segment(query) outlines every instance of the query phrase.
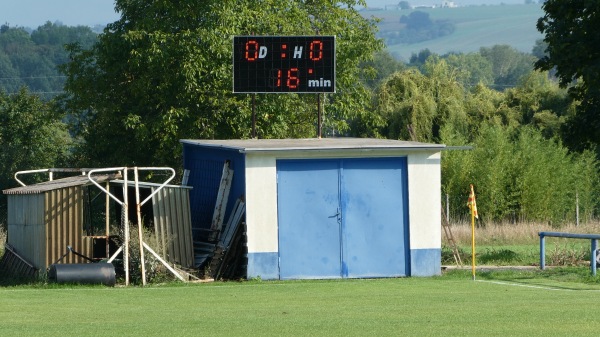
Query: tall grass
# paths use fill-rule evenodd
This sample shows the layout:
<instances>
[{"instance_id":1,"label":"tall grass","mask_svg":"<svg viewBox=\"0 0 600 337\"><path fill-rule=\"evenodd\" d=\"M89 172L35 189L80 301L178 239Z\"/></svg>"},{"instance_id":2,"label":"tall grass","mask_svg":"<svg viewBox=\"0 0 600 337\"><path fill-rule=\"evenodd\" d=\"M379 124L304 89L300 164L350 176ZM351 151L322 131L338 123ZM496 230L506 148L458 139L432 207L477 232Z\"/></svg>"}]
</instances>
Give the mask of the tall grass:
<instances>
[{"instance_id":1,"label":"tall grass","mask_svg":"<svg viewBox=\"0 0 600 337\"><path fill-rule=\"evenodd\" d=\"M586 234L600 233L600 222L591 222L578 226L572 224L564 226L558 229L549 225L539 223L495 224L475 228L476 254L477 265L514 266L539 266L540 261L539 242L539 231L555 231ZM590 260L590 240L547 237L545 254L547 266L589 266ZM451 225L451 230L464 264L470 264L472 259L471 246L471 224L464 222ZM455 265L455 260L447 237L443 234L442 241L442 265Z\"/></svg>"},{"instance_id":2,"label":"tall grass","mask_svg":"<svg viewBox=\"0 0 600 337\"><path fill-rule=\"evenodd\" d=\"M539 244L539 237L538 233L542 231L553 231L588 234L594 233L600 233L600 220L578 225L572 224L568 224L563 226L558 229L547 224L537 223L495 223L489 224L483 227L475 227L475 234L477 245L488 245L492 246L497 245L535 245ZM471 245L471 225L467 222L459 222L451 225L451 231L458 246L467 246ZM442 240L443 244L448 245L448 240L444 234Z\"/></svg>"}]
</instances>

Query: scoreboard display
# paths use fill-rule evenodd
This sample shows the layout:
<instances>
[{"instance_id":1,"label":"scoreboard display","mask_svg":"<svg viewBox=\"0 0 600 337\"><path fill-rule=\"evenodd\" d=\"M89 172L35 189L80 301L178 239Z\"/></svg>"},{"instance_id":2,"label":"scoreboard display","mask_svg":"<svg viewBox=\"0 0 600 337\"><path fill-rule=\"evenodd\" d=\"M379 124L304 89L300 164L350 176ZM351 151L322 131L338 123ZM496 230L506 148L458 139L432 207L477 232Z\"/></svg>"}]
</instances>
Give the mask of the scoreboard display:
<instances>
[{"instance_id":1,"label":"scoreboard display","mask_svg":"<svg viewBox=\"0 0 600 337\"><path fill-rule=\"evenodd\" d=\"M235 36L233 43L233 93L335 93L335 36Z\"/></svg>"}]
</instances>

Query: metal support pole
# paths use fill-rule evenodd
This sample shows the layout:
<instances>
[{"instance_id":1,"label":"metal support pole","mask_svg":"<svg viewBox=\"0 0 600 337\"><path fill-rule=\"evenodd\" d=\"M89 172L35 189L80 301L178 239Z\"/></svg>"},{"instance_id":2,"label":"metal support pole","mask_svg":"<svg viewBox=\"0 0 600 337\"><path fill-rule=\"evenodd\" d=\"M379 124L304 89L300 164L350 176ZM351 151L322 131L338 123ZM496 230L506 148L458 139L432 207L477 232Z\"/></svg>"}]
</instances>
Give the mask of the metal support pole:
<instances>
[{"instance_id":1,"label":"metal support pole","mask_svg":"<svg viewBox=\"0 0 600 337\"><path fill-rule=\"evenodd\" d=\"M255 103L255 99L256 95L254 92L252 95L252 138L254 139L257 137L256 132L256 120Z\"/></svg>"},{"instance_id":2,"label":"metal support pole","mask_svg":"<svg viewBox=\"0 0 600 337\"><path fill-rule=\"evenodd\" d=\"M123 190L123 212L122 219L124 227L124 234L125 238L124 247L124 258L125 280L125 285L128 286L130 281L129 268L129 229L128 206L128 178L127 173L128 169L124 167L123 174L124 179Z\"/></svg>"},{"instance_id":3,"label":"metal support pole","mask_svg":"<svg viewBox=\"0 0 600 337\"><path fill-rule=\"evenodd\" d=\"M542 234L540 234L540 269L543 270L545 269L545 236Z\"/></svg>"},{"instance_id":4,"label":"metal support pole","mask_svg":"<svg viewBox=\"0 0 600 337\"><path fill-rule=\"evenodd\" d=\"M145 264L143 242L143 226L141 212L141 208L139 186L139 182L138 167L134 167L135 191L136 205L136 209L138 228L139 247L140 253L140 259L142 279L142 285L145 286L146 284L146 277Z\"/></svg>"},{"instance_id":5,"label":"metal support pole","mask_svg":"<svg viewBox=\"0 0 600 337\"><path fill-rule=\"evenodd\" d=\"M109 194L105 193L105 223L106 229L105 227L106 245L106 258L110 257L110 239L109 241L110 233L110 198ZM110 185L108 181L106 184L106 189L110 194Z\"/></svg>"},{"instance_id":6,"label":"metal support pole","mask_svg":"<svg viewBox=\"0 0 600 337\"><path fill-rule=\"evenodd\" d=\"M316 94L317 99L318 117L318 137L319 139L322 138L322 117L321 98L319 93Z\"/></svg>"},{"instance_id":7,"label":"metal support pole","mask_svg":"<svg viewBox=\"0 0 600 337\"><path fill-rule=\"evenodd\" d=\"M595 239L591 239L591 258L590 256L591 271L593 276L596 276L597 267L596 263L597 245L597 240Z\"/></svg>"}]
</instances>

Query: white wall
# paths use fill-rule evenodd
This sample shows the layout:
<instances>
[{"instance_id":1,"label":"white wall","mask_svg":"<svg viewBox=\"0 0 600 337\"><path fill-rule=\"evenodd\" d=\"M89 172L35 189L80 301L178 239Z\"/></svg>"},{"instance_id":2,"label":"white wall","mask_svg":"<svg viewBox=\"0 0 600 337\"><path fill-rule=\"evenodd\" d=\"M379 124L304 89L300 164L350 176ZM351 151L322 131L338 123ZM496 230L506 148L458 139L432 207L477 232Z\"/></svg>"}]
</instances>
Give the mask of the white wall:
<instances>
[{"instance_id":1,"label":"white wall","mask_svg":"<svg viewBox=\"0 0 600 337\"><path fill-rule=\"evenodd\" d=\"M413 249L420 249L441 248L441 158L440 151L436 153L411 153L408 157L408 175L410 248Z\"/></svg>"}]
</instances>

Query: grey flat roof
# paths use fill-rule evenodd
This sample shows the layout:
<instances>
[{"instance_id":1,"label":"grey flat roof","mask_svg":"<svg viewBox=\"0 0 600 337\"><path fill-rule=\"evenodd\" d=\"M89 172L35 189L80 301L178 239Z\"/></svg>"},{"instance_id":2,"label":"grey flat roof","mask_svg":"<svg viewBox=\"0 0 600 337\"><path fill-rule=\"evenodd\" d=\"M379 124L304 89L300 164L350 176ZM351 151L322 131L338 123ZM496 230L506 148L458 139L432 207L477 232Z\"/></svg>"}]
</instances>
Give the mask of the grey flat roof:
<instances>
[{"instance_id":1,"label":"grey flat roof","mask_svg":"<svg viewBox=\"0 0 600 337\"><path fill-rule=\"evenodd\" d=\"M36 184L24 186L3 190L3 193L7 195L26 194L39 194L48 191L69 187L91 184L91 183L86 175L79 175L65 178L57 179ZM108 175L94 175L92 178L98 183L117 178L113 173Z\"/></svg>"},{"instance_id":2,"label":"grey flat roof","mask_svg":"<svg viewBox=\"0 0 600 337\"><path fill-rule=\"evenodd\" d=\"M436 144L416 142L385 139L363 138L310 138L308 139L251 139L243 140L239 139L223 140L198 140L184 139L180 141L181 143L206 147L230 149L242 152L288 151L323 150L336 150L345 149L349 150L358 149L382 149L423 150L443 150L446 146L442 144Z\"/></svg>"}]
</instances>

